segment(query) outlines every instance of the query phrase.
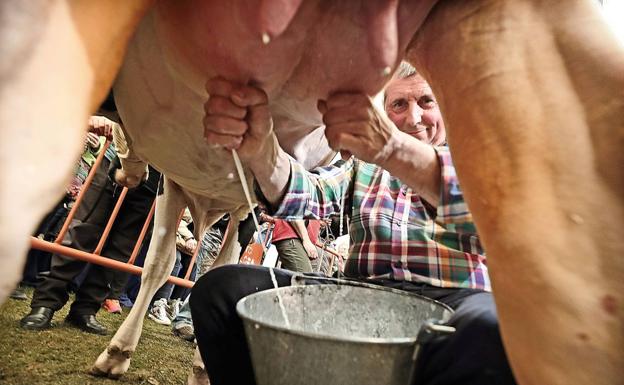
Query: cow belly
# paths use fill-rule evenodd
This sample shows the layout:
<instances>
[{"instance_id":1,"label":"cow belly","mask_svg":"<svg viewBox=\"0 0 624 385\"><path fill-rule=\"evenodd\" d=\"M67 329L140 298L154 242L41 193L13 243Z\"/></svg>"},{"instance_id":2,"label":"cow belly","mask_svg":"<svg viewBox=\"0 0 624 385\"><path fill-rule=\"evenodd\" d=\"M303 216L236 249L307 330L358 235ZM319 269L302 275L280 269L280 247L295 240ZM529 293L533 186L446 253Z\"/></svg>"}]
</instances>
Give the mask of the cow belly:
<instances>
[{"instance_id":1,"label":"cow belly","mask_svg":"<svg viewBox=\"0 0 624 385\"><path fill-rule=\"evenodd\" d=\"M401 58L410 40L436 0L419 0L408 2L398 2L383 0L349 0L326 2L311 0L301 2L296 11L288 15L282 2L234 0L225 2L217 0L185 0L176 2L159 1L156 7L159 39L171 47L176 56L185 58L185 63L206 76L220 75L232 80L246 81L252 79L269 91L269 96L275 96L287 82L291 84L298 71L307 84L295 84L317 94L310 97L326 96L335 87L356 86L364 91L377 92L385 80L381 72L385 66L394 66ZM264 16L271 7L278 7L269 19ZM271 35L270 42L263 41L263 32ZM280 23L280 31L273 30Z\"/></svg>"},{"instance_id":2,"label":"cow belly","mask_svg":"<svg viewBox=\"0 0 624 385\"><path fill-rule=\"evenodd\" d=\"M166 175L181 186L193 192L214 198L237 202L246 202L231 157L226 151L208 146L203 139L203 103L208 98L201 85L196 89L189 88L186 82L180 81L165 63L162 52L151 37L152 24L147 19L141 26L130 46L125 60L114 87L115 97L124 126L129 144L139 157Z\"/></svg>"},{"instance_id":3,"label":"cow belly","mask_svg":"<svg viewBox=\"0 0 624 385\"><path fill-rule=\"evenodd\" d=\"M383 1L355 0L330 2L304 1L281 34L272 37L268 44L263 44L261 15L264 7L278 2L187 0L178 2L160 1L152 14L155 36L164 47L167 60L176 71L193 82L202 85L209 78L219 76L242 83L252 83L265 90L276 113L308 127L321 126L321 116L316 108L318 99L325 99L336 91L358 91L373 95L379 91L388 79L388 70L394 68L401 59L412 37L435 0L403 2L392 12L385 14L376 8L384 9L396 2ZM387 47L377 40L387 36ZM393 52L387 56L384 51Z\"/></svg>"},{"instance_id":4,"label":"cow belly","mask_svg":"<svg viewBox=\"0 0 624 385\"><path fill-rule=\"evenodd\" d=\"M267 45L251 31L236 23L247 23L246 18L233 17L249 6L242 2L199 2L188 0L180 3L161 2L142 21L129 48L115 87L116 98L133 149L142 158L183 186L199 193L220 195L234 190L234 184L238 183L230 156L222 150L210 148L203 141L203 106L208 98L203 86L208 78L218 75L243 82L252 81L266 90L270 98L270 106L276 117L276 132L285 150L309 168L332 158L332 153L322 135L320 114L316 109L317 101L338 90L358 90L371 94L380 90L387 78L370 50L376 36L368 31L367 23L379 21L371 18L367 3L340 2L333 4L331 12L321 12L320 4L305 1L286 30ZM396 65L415 30L433 2L427 0L399 7L386 23L374 25L390 25L398 51L387 62L392 66ZM337 51L327 36L338 36L343 47L347 43L350 49ZM337 18L338 13L352 16Z\"/></svg>"}]
</instances>

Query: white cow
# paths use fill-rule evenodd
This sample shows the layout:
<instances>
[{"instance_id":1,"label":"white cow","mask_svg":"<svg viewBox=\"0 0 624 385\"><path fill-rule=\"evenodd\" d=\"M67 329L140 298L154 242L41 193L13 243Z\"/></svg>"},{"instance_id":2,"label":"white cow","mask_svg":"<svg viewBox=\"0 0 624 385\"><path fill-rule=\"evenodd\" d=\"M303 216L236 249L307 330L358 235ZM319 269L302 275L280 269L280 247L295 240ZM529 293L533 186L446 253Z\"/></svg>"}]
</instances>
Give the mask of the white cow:
<instances>
[{"instance_id":1,"label":"white cow","mask_svg":"<svg viewBox=\"0 0 624 385\"><path fill-rule=\"evenodd\" d=\"M165 195L158 197L155 234L148 259L140 308L170 270L171 258L155 258L172 252L174 216L187 204L203 228L224 211L239 213L246 205L228 153L203 144L204 83L215 76L260 86L268 93L276 131L283 147L308 165L320 163L331 154L323 138L316 102L337 91L378 92L401 58L410 60L432 85L447 123L451 148L465 195L486 246L504 342L516 377L521 384L616 384L624 377L624 273L622 229L624 225L624 153L624 52L604 25L592 0L547 1L543 0L307 0L179 0L53 0L41 3L7 0L0 3L0 205L1 298L5 297L19 278L29 232L61 192L79 148L81 126L105 94L121 66L115 89L132 151L122 166L129 175L140 176L145 160L166 174ZM95 364L100 373L116 376L126 371L139 336L134 326L141 324L143 314L135 309Z\"/></svg>"}]
</instances>

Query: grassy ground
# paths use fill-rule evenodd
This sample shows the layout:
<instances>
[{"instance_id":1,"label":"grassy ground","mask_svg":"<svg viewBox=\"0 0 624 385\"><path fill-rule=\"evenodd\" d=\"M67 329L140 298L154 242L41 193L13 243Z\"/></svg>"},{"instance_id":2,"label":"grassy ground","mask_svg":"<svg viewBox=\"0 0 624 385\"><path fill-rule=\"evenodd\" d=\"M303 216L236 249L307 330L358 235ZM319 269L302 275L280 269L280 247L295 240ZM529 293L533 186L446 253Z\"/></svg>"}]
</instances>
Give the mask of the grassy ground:
<instances>
[{"instance_id":1,"label":"grassy ground","mask_svg":"<svg viewBox=\"0 0 624 385\"><path fill-rule=\"evenodd\" d=\"M0 384L14 385L47 384L81 385L144 384L154 385L177 384L186 384L186 378L189 373L194 349L193 345L173 336L169 327L146 320L140 342L133 356L129 371L120 380L114 380L91 377L87 372L99 354L105 349L113 333L120 325L128 311L124 308L124 315L109 314L104 311L98 312L98 320L112 332L109 336L100 336L83 332L64 325L63 320L68 311L69 305L55 314L52 328L42 332L27 331L19 328L19 321L30 309L30 301L18 301L10 299L0 309ZM27 294L32 295L32 289Z\"/></svg>"}]
</instances>

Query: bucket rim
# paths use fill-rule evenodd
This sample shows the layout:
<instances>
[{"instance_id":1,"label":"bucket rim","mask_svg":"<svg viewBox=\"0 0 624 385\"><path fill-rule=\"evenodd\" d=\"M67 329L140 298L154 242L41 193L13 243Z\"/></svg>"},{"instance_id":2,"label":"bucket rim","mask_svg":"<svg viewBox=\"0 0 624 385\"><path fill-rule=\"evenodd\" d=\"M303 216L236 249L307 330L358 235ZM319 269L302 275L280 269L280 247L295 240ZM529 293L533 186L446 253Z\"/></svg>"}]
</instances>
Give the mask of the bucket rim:
<instances>
[{"instance_id":1,"label":"bucket rim","mask_svg":"<svg viewBox=\"0 0 624 385\"><path fill-rule=\"evenodd\" d=\"M261 321L253 319L243 311L247 299L262 295L269 295L278 291L285 291L308 287L320 287L326 285L295 285L293 286L284 286L260 291L246 296L239 300L236 305L236 311L240 318L254 327L264 327L276 330L292 335L300 336L312 339L363 344L376 344L380 345L387 344L416 345L420 329L416 331L413 337L392 337L388 338L370 337L346 337L289 329L281 325L275 325L265 321ZM427 302L437 305L447 310L448 318L442 321L447 321L450 316L454 311L448 305L427 297L418 294L391 288L383 287L379 287L372 285L363 286L357 285L335 285L338 286L349 286L358 288L384 291L411 297L416 297ZM426 324L422 323L421 329Z\"/></svg>"}]
</instances>

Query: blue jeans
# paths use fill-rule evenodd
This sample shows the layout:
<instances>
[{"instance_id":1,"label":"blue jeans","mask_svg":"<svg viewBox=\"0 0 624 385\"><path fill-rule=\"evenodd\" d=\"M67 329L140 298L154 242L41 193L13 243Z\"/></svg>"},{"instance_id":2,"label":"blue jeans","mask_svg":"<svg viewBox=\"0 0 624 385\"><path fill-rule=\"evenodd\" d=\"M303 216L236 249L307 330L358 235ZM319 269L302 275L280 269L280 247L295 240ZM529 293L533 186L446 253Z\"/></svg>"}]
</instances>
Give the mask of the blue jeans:
<instances>
[{"instance_id":1,"label":"blue jeans","mask_svg":"<svg viewBox=\"0 0 624 385\"><path fill-rule=\"evenodd\" d=\"M162 298L169 299L174 288L174 284L168 283L164 283L158 290L154 296L154 301ZM174 266L171 275L177 277L182 267L181 260L181 252L178 250L176 250L176 258Z\"/></svg>"},{"instance_id":2,"label":"blue jeans","mask_svg":"<svg viewBox=\"0 0 624 385\"><path fill-rule=\"evenodd\" d=\"M211 228L206 233L200 245L200 250L197 257L196 266L198 266L196 279L198 279L207 271L214 260L217 256L218 251L222 241L222 234L217 228ZM172 328L176 329L186 325L193 326L189 301L190 296L187 295L178 313L172 323Z\"/></svg>"},{"instance_id":3,"label":"blue jeans","mask_svg":"<svg viewBox=\"0 0 624 385\"><path fill-rule=\"evenodd\" d=\"M186 325L193 326L190 307L189 300L190 296L187 296L172 323L172 329L178 329Z\"/></svg>"}]
</instances>

